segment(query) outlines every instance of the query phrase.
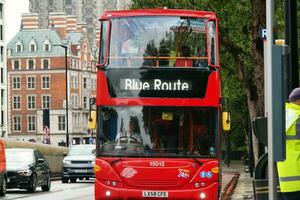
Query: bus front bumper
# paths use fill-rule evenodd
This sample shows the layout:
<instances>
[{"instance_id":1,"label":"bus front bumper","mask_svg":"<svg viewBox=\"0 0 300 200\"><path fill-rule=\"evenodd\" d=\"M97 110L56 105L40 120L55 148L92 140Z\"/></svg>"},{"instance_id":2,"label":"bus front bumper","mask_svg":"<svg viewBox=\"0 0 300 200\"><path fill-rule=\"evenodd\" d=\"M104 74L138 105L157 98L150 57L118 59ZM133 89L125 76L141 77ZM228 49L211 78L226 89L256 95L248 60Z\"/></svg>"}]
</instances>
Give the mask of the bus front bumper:
<instances>
[{"instance_id":1,"label":"bus front bumper","mask_svg":"<svg viewBox=\"0 0 300 200\"><path fill-rule=\"evenodd\" d=\"M170 190L166 189L164 190L142 189L144 190L139 189L110 187L101 183L96 179L95 182L95 200L110 200L119 199L117 200L125 199L123 200L130 199L145 199L154 200L158 199L181 200L199 200L203 199L210 200L218 200L218 183L216 182L206 187L195 189L174 189Z\"/></svg>"}]
</instances>

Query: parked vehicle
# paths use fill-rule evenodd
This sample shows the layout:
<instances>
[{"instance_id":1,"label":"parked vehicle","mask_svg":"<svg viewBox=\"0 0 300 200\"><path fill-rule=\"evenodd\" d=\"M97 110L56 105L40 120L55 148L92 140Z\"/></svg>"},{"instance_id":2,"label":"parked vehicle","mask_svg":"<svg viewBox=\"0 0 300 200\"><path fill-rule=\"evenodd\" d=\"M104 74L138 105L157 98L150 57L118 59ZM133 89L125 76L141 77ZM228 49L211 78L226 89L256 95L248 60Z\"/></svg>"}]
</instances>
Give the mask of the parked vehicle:
<instances>
[{"instance_id":1,"label":"parked vehicle","mask_svg":"<svg viewBox=\"0 0 300 200\"><path fill-rule=\"evenodd\" d=\"M66 157L64 158L63 163L63 167L61 175L61 179L62 183L68 183L69 179L72 183L76 182L77 178L81 179L86 178L84 179L94 178L94 172L93 170L95 157L94 153L95 149L95 145L73 145L70 149Z\"/></svg>"},{"instance_id":2,"label":"parked vehicle","mask_svg":"<svg viewBox=\"0 0 300 200\"><path fill-rule=\"evenodd\" d=\"M7 172L8 177L7 178L7 188L15 188L26 189L30 192L35 192L37 187L41 187L43 191L49 191L51 187L51 173L48 162L40 151L34 149L20 148L10 148L6 150Z\"/></svg>"},{"instance_id":3,"label":"parked vehicle","mask_svg":"<svg viewBox=\"0 0 300 200\"><path fill-rule=\"evenodd\" d=\"M7 182L7 178L6 165L5 148L4 142L0 139L0 196L5 196L6 192Z\"/></svg>"}]
</instances>

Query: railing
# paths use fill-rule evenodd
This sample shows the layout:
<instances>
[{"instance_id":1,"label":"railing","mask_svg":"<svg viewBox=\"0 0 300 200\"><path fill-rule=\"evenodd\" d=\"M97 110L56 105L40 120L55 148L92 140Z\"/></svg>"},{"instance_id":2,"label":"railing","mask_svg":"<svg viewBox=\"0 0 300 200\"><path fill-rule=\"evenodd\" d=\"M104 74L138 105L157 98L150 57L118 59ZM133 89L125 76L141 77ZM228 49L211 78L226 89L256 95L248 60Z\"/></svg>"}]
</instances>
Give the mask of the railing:
<instances>
[{"instance_id":1,"label":"railing","mask_svg":"<svg viewBox=\"0 0 300 200\"><path fill-rule=\"evenodd\" d=\"M110 56L109 58L111 67L112 66L119 66L134 67L138 66L149 67L155 67L157 68L165 66L168 67L198 67L200 66L195 66L196 61L201 62L203 63L203 67L207 68L208 67L207 63L208 59L208 57L204 56L181 57L171 56L142 56L144 57L138 56Z\"/></svg>"}]
</instances>

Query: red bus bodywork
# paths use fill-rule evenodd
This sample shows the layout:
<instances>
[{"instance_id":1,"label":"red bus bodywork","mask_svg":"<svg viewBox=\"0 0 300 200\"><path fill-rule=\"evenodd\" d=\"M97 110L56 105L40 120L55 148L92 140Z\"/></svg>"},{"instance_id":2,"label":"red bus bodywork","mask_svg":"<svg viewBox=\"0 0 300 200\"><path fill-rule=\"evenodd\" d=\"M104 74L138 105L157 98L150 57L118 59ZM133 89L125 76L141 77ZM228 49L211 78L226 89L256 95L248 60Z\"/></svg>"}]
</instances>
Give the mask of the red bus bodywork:
<instances>
[{"instance_id":1,"label":"red bus bodywork","mask_svg":"<svg viewBox=\"0 0 300 200\"><path fill-rule=\"evenodd\" d=\"M155 157L141 156L112 156L102 155L100 151L104 143L99 142L103 139L99 134L102 123L98 118L102 114L97 114L97 154L95 164L95 199L99 200L106 199L218 199L221 187L221 178L219 138L220 138L221 84L218 60L212 65L208 54L209 69L207 83L204 89L203 96L198 98L192 97L182 97L180 98L172 96L168 97L164 96L142 97L135 96L131 97L119 95L113 96L109 89L113 87L113 77L109 82L108 77L109 73L105 69L110 63L105 58L103 64L99 69L97 73L97 93L96 100L97 112L103 107L131 107L140 106L149 107L154 106L163 108L166 107L181 107L198 108L207 107L215 109L216 113L214 120L212 120L216 125L215 149L214 156L178 157L159 156ZM153 17L160 16L170 16L194 18L203 18L216 22L216 35L218 35L217 18L213 12L182 10L158 9L147 9L143 10L113 11L106 12L101 18L101 21L110 21L114 19L141 16ZM111 24L109 24L107 42L102 48L112 48L110 43L111 31ZM215 45L216 53L218 55L218 38ZM108 58L110 53L108 51L104 54ZM195 70L193 69L180 69L177 71L184 70ZM100 37L104 37L103 32ZM116 85L120 85L119 81ZM129 68L128 71L133 70Z\"/></svg>"}]
</instances>

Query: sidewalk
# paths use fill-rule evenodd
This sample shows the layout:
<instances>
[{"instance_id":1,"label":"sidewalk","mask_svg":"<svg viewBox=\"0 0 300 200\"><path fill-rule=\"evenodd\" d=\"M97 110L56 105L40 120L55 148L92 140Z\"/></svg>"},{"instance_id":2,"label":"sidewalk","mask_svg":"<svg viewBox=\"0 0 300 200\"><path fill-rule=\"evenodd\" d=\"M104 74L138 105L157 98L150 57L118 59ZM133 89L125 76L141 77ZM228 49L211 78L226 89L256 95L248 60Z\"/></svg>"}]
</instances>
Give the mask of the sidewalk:
<instances>
[{"instance_id":1,"label":"sidewalk","mask_svg":"<svg viewBox=\"0 0 300 200\"><path fill-rule=\"evenodd\" d=\"M241 161L231 161L228 168L226 164L223 164L222 169L223 178L222 183L222 200L229 200L227 199L236 200L250 200L254 199L254 196L252 182L252 177L250 177L250 174L245 172L245 170L244 166Z\"/></svg>"}]
</instances>

